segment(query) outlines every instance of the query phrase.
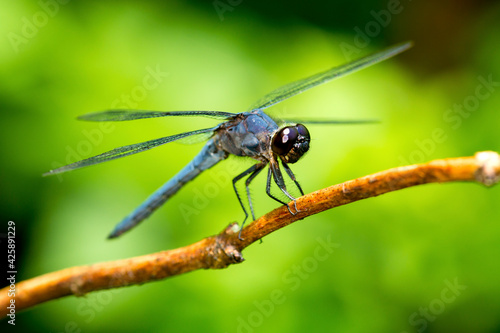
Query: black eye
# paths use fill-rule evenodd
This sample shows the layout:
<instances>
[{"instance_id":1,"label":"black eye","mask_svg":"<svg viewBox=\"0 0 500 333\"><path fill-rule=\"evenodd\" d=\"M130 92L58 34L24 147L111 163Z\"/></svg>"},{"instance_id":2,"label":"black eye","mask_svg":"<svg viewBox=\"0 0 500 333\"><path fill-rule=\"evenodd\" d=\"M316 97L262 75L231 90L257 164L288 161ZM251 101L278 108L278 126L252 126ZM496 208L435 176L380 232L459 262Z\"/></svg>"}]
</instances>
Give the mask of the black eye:
<instances>
[{"instance_id":1,"label":"black eye","mask_svg":"<svg viewBox=\"0 0 500 333\"><path fill-rule=\"evenodd\" d=\"M307 129L304 125L300 124L299 123L296 127L299 135L304 137L305 138L309 139L310 137L310 135Z\"/></svg>"},{"instance_id":2,"label":"black eye","mask_svg":"<svg viewBox=\"0 0 500 333\"><path fill-rule=\"evenodd\" d=\"M296 142L299 135L299 131L298 131L297 127L284 127L276 133L273 139L272 144L272 150L277 154L281 156L286 155L292 148ZM303 129L307 132L304 126L300 125Z\"/></svg>"}]
</instances>

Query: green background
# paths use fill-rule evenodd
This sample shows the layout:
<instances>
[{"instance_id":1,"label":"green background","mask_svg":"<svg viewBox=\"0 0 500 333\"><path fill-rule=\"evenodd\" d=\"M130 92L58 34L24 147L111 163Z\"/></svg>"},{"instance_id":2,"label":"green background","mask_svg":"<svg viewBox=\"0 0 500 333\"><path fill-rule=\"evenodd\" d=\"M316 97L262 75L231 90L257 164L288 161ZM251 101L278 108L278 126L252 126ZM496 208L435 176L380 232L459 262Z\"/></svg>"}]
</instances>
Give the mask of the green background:
<instances>
[{"instance_id":1,"label":"green background","mask_svg":"<svg viewBox=\"0 0 500 333\"><path fill-rule=\"evenodd\" d=\"M309 127L313 139L310 152L293 169L306 192L400 165L448 157L469 156L484 150L499 150L500 86L480 100L474 97L481 84L478 77L500 82L500 5L494 1L447 1L440 1L364 1L311 2L265 1L157 1L59 2L3 1L0 5L0 103L2 139L0 173L1 234L6 232L9 219L16 222L18 281L67 267L126 258L187 245L220 231L229 223L244 217L228 180L250 165L251 161L224 162L199 176L143 224L115 241L104 239L117 222L188 162L203 146L174 143L138 155L54 177L40 177L49 169L117 147L216 124L211 119L158 119L114 124L104 132L98 124L75 121L77 115L117 107L159 110L216 110L239 112L276 87L406 40L414 40L414 48L395 58L295 97L268 110L279 115L349 119L380 119L380 125ZM305 219L271 235L243 252L246 262L224 270L196 272L155 283L52 301L17 314L15 328L2 322L10 330L49 332L307 332L500 332L500 187L489 188L469 183L425 185L351 204ZM258 216L278 206L264 194L265 176L261 175L251 187ZM152 69L163 73L156 87L144 90L144 80ZM201 203L193 200L209 188L213 190ZM180 207L197 208L187 219ZM461 114L453 111L454 105L470 108ZM323 249L324 242L335 243L330 253ZM399 12L387 15L388 7Z\"/></svg>"}]
</instances>

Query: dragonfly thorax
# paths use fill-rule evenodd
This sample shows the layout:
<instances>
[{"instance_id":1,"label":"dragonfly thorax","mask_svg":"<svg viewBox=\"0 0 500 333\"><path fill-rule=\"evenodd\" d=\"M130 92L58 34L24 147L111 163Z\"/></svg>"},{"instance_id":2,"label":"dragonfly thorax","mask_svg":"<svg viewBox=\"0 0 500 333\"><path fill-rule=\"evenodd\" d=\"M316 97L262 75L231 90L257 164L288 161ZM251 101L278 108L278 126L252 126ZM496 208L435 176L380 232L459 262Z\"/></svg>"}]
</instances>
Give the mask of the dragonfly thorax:
<instances>
[{"instance_id":1,"label":"dragonfly thorax","mask_svg":"<svg viewBox=\"0 0 500 333\"><path fill-rule=\"evenodd\" d=\"M295 163L309 150L310 144L310 136L306 127L300 123L294 126L287 126L282 128L275 133L272 139L271 147L273 152L279 156L285 163Z\"/></svg>"}]
</instances>

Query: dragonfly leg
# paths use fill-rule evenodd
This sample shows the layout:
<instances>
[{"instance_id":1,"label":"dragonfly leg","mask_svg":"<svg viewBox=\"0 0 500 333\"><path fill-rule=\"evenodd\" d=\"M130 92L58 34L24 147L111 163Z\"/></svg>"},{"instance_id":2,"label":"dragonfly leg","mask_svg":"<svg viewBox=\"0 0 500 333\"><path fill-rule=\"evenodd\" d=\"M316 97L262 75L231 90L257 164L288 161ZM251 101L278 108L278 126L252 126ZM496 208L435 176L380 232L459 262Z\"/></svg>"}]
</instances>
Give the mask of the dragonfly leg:
<instances>
[{"instance_id":1,"label":"dragonfly leg","mask_svg":"<svg viewBox=\"0 0 500 333\"><path fill-rule=\"evenodd\" d=\"M238 236L239 239L242 240L241 236L241 232L246 221L248 217L248 213L244 205L236 186L236 183L241 179L249 174L252 174L249 178L253 176L253 175L256 171L260 171L259 168L262 169L263 166L260 166L261 163L257 163L233 179L233 187L239 202L244 212L245 216L240 228L240 232ZM253 209L250 201L250 205L252 212L252 216L253 214Z\"/></svg>"},{"instance_id":2,"label":"dragonfly leg","mask_svg":"<svg viewBox=\"0 0 500 333\"><path fill-rule=\"evenodd\" d=\"M300 185L296 179L296 178L289 166L284 162L282 160L282 163L287 173L291 179L292 179L303 197L304 193ZM294 200L294 205L296 212L299 212L302 211L298 209L296 205L296 200Z\"/></svg>"},{"instance_id":3,"label":"dragonfly leg","mask_svg":"<svg viewBox=\"0 0 500 333\"><path fill-rule=\"evenodd\" d=\"M249 176L245 182L247 196L253 220L255 220L255 216L252 202L250 192L249 186L251 182L263 169L266 165L266 163L260 163L256 165L256 168L253 173Z\"/></svg>"},{"instance_id":4,"label":"dragonfly leg","mask_svg":"<svg viewBox=\"0 0 500 333\"><path fill-rule=\"evenodd\" d=\"M301 187L296 179L296 178L289 166L284 162L282 162L283 165L286 171L289 176L294 182L299 190L302 196L304 195L304 193Z\"/></svg>"},{"instance_id":5,"label":"dragonfly leg","mask_svg":"<svg viewBox=\"0 0 500 333\"><path fill-rule=\"evenodd\" d=\"M287 203L279 199L278 198L271 194L270 190L271 186L271 181L273 173L271 166L269 169L266 186L266 192L269 197L282 204L286 206L291 215L295 215L297 213L292 212L290 208ZM286 194L295 202L295 198L291 197L288 193L284 193ZM295 205L295 209L297 210L296 203Z\"/></svg>"}]
</instances>

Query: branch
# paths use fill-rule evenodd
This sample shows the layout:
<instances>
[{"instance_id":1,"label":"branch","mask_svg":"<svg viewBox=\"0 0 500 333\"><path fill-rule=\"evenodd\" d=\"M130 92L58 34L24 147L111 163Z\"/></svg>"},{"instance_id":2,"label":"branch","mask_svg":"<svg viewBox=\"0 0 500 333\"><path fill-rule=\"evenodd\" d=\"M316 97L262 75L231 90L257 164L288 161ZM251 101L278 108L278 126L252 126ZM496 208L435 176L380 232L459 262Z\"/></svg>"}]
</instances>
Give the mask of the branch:
<instances>
[{"instance_id":1,"label":"branch","mask_svg":"<svg viewBox=\"0 0 500 333\"><path fill-rule=\"evenodd\" d=\"M154 281L200 269L219 269L244 261L241 251L252 243L273 232L305 217L339 206L409 187L427 183L461 181L475 181L490 187L500 180L500 156L494 152L481 152L472 157L435 160L428 163L394 168L325 188L298 198L297 205L299 212L292 216L284 206L279 207L248 225L242 232L243 241L238 239L238 225L234 222L218 235L209 237L189 246L128 259L70 268L50 273L18 283L15 287L15 306L16 312L50 300L70 295L81 296L92 291L121 287ZM9 287L0 290L0 318L8 315L8 309L11 299L8 295Z\"/></svg>"}]
</instances>

